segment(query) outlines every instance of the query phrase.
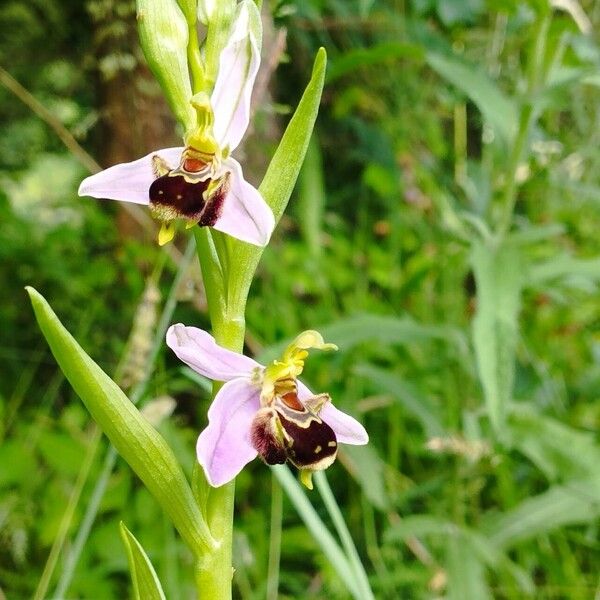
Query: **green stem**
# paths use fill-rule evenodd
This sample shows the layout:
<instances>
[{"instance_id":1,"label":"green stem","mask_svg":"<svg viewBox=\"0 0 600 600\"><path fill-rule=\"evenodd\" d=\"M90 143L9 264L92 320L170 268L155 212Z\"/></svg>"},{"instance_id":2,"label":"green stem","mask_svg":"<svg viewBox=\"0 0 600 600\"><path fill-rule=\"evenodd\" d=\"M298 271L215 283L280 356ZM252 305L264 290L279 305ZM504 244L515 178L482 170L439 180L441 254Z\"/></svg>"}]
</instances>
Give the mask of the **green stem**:
<instances>
[{"instance_id":1,"label":"green stem","mask_svg":"<svg viewBox=\"0 0 600 600\"><path fill-rule=\"evenodd\" d=\"M519 120L519 127L509 159L508 178L503 200L502 211L497 233L500 239L505 237L511 227L517 196L517 171L523 156L525 146L533 120L533 108L532 104L528 102L522 108Z\"/></svg>"},{"instance_id":2,"label":"green stem","mask_svg":"<svg viewBox=\"0 0 600 600\"><path fill-rule=\"evenodd\" d=\"M528 80L526 96L519 117L519 128L509 157L507 182L503 199L502 210L497 231L497 236L500 240L506 236L512 224L517 195L517 173L519 165L523 159L530 130L535 120L535 113L534 109L535 95L544 83L545 75L544 64L545 60L548 31L551 21L551 12L545 12L538 21L534 47L528 67Z\"/></svg>"},{"instance_id":3,"label":"green stem","mask_svg":"<svg viewBox=\"0 0 600 600\"><path fill-rule=\"evenodd\" d=\"M277 600L278 596L279 578L282 532L283 500L283 491L272 472L271 478L272 482L271 501L271 514L270 535L266 598L268 600Z\"/></svg>"},{"instance_id":4,"label":"green stem","mask_svg":"<svg viewBox=\"0 0 600 600\"><path fill-rule=\"evenodd\" d=\"M324 471L318 471L314 476L317 487L332 520L350 564L352 566L357 583L360 585L360 597L366 600L374 600L374 596L372 591L363 565L351 535L346 524L340 508L330 487Z\"/></svg>"},{"instance_id":5,"label":"green stem","mask_svg":"<svg viewBox=\"0 0 600 600\"><path fill-rule=\"evenodd\" d=\"M209 495L207 520L212 535L219 545L213 553L205 555L196 565L196 581L199 598L203 600L230 600L232 596L232 579L233 575L232 558L233 532L233 520L235 485L235 480L218 488L211 490Z\"/></svg>"},{"instance_id":6,"label":"green stem","mask_svg":"<svg viewBox=\"0 0 600 600\"><path fill-rule=\"evenodd\" d=\"M195 23L189 27L189 38L187 50L188 63L192 77L192 88L194 94L204 90L205 86L205 75L201 55L196 27Z\"/></svg>"},{"instance_id":7,"label":"green stem","mask_svg":"<svg viewBox=\"0 0 600 600\"><path fill-rule=\"evenodd\" d=\"M218 345L240 353L244 344L246 299L263 249L229 238L221 240L218 232L212 233L195 227L198 255L203 275L213 333ZM316 118L324 80L326 57L324 49L320 49L317 55L311 80L272 160L259 191L272 210L277 222L285 209L298 175ZM219 488L207 488L208 484L197 473L195 494L201 509L206 498L205 516L212 536L220 544L217 550L201 558L196 565L196 580L199 598L211 600L227 600L231 599L233 514L235 485L234 481ZM204 46L207 84L213 80L235 7L231 0L218 1ZM213 390L218 391L218 383Z\"/></svg>"},{"instance_id":8,"label":"green stem","mask_svg":"<svg viewBox=\"0 0 600 600\"><path fill-rule=\"evenodd\" d=\"M232 553L235 480L218 488L212 488L207 492L197 494L197 498L206 498L205 515L211 534L218 544L218 548L213 552L202 557L196 565L196 581L199 598L214 600L230 600L232 592ZM220 346L238 352L243 352L245 332L245 322L246 294L232 297L228 296L223 270L210 232L200 229L195 232L197 244L198 256L201 266L209 308L213 335ZM213 398L222 384L216 383L213 387Z\"/></svg>"},{"instance_id":9,"label":"green stem","mask_svg":"<svg viewBox=\"0 0 600 600\"><path fill-rule=\"evenodd\" d=\"M76 508L95 457L97 448L101 439L101 435L99 429L95 429L93 433L85 459L70 497L60 525L59 530L55 539L43 573L33 598L36 600L41 600L45 597L53 574L75 513Z\"/></svg>"},{"instance_id":10,"label":"green stem","mask_svg":"<svg viewBox=\"0 0 600 600\"><path fill-rule=\"evenodd\" d=\"M195 227L194 230L194 235L196 243L196 250L202 273L202 279L204 284L209 314L211 322L214 323L226 310L225 301L226 297L224 283L224 275L223 270L212 235L208 228Z\"/></svg>"}]
</instances>

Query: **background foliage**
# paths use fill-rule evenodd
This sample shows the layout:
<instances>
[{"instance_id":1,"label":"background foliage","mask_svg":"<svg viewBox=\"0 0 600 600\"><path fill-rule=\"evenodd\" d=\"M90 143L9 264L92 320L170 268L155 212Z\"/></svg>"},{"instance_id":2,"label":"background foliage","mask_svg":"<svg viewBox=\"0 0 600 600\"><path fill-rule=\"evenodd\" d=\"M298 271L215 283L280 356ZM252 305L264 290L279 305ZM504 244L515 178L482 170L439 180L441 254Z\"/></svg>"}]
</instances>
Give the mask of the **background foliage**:
<instances>
[{"instance_id":1,"label":"background foliage","mask_svg":"<svg viewBox=\"0 0 600 600\"><path fill-rule=\"evenodd\" d=\"M369 447L346 448L327 476L358 547L377 598L591 598L599 595L600 454L599 231L600 52L597 36L600 2L560 3L569 10L553 8L542 1L516 2L428 0L284 1L263 6L274 57L285 27L288 45L256 116L254 136L244 147L254 182L261 178L286 114L297 102L320 44L327 48L331 63L318 126L292 205L265 254L248 306L247 352L266 358L303 328L318 328L342 350L308 363L307 378L314 390L329 390L337 404L361 418L372 436ZM90 355L129 390L143 379L157 317L167 297L178 301L172 321L208 325L199 277L176 250L167 257L152 242L153 236L114 205L75 197L88 163L66 148L45 119L16 96L0 71L0 259L2 313L0 403L0 590L9 598L30 598L44 572L51 597L59 590L73 598L122 598L128 589L127 556L118 531L122 519L150 555L170 599L191 595L190 558L153 500L120 459L113 470L108 450L48 354L21 289L28 283L41 290ZM102 165L133 158L174 140L171 122L136 48L133 5L120 0L24 2L9 0L0 9L0 62ZM256 460L238 479L236 534L236 594L241 598L347 598L346 588L269 471ZM190 473L197 430L204 426L209 390L163 348L141 399L162 415L161 431ZM90 506L98 499L98 513L76 565L69 563ZM54 569L47 561L55 540L64 540ZM317 492L309 496L327 523L329 518ZM99 478L107 487L100 499L95 496Z\"/></svg>"}]
</instances>

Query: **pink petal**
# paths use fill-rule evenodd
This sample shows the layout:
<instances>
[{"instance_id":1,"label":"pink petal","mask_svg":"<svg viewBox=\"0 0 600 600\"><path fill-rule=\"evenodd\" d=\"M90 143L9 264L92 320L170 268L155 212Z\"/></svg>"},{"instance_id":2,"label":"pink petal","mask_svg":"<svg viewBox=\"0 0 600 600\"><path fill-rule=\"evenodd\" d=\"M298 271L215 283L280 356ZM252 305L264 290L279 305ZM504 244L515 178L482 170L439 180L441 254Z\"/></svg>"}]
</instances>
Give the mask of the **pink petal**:
<instances>
[{"instance_id":1,"label":"pink petal","mask_svg":"<svg viewBox=\"0 0 600 600\"><path fill-rule=\"evenodd\" d=\"M248 126L250 117L250 103L253 85L260 65L260 51L252 24L261 22L254 2L247 0L239 5L239 14L232 28L232 34L220 57L219 70L210 102L215 113L214 134L222 148L229 147L230 151L234 150L239 144Z\"/></svg>"},{"instance_id":2,"label":"pink petal","mask_svg":"<svg viewBox=\"0 0 600 600\"><path fill-rule=\"evenodd\" d=\"M258 191L250 184L244 180L242 167L236 160L229 158L223 162L224 170L231 171L230 183L230 189L225 199L222 214L212 228L228 234L241 240L259 246L265 246L268 242L275 226L275 220L272 212Z\"/></svg>"},{"instance_id":3,"label":"pink petal","mask_svg":"<svg viewBox=\"0 0 600 600\"><path fill-rule=\"evenodd\" d=\"M178 147L158 150L132 162L117 164L83 180L78 191L79 196L90 196L96 198L105 198L147 205L149 201L149 189L151 184L156 178L152 169L152 157L158 155L173 167L177 166L184 148Z\"/></svg>"},{"instance_id":4,"label":"pink petal","mask_svg":"<svg viewBox=\"0 0 600 600\"><path fill-rule=\"evenodd\" d=\"M212 336L199 328L175 324L168 329L166 337L167 344L183 362L202 375L216 381L229 381L235 378L243 377L248 378L255 368L262 368L260 364L250 358L243 355L223 348L217 344Z\"/></svg>"},{"instance_id":5,"label":"pink petal","mask_svg":"<svg viewBox=\"0 0 600 600\"><path fill-rule=\"evenodd\" d=\"M250 430L252 421L260 406L259 391L245 379L233 379L224 385L218 393L208 411L209 424L200 434L196 447L198 460L204 469L208 482L215 488L232 480L246 464L255 458L257 454L250 441Z\"/></svg>"},{"instance_id":6,"label":"pink petal","mask_svg":"<svg viewBox=\"0 0 600 600\"><path fill-rule=\"evenodd\" d=\"M353 445L363 445L368 443L369 437L363 426L354 418L338 409L329 401L318 414L335 432L338 442ZM298 397L302 401L314 396L308 387L298 380Z\"/></svg>"}]
</instances>

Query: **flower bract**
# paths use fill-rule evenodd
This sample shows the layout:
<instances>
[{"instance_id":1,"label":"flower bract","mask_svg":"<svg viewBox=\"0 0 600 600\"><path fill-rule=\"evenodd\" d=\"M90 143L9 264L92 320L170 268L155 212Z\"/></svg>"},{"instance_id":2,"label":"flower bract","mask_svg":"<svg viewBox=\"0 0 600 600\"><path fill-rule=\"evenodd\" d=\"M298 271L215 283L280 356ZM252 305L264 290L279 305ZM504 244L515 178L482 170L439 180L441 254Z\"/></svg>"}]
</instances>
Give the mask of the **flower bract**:
<instances>
[{"instance_id":1,"label":"flower bract","mask_svg":"<svg viewBox=\"0 0 600 600\"><path fill-rule=\"evenodd\" d=\"M197 456L211 485L218 487L232 480L244 466L258 455L268 464L280 464L289 462L299 469L304 483L311 488L310 476L312 472L326 468L335 460L339 443L360 445L368 443L368 436L363 426L352 417L336 408L332 403L328 394L313 394L298 378L302 371L309 348L327 349L336 348L331 344L325 344L319 333L313 331L303 332L286 350L281 359L264 366L250 358L220 347L211 335L198 328L177 324L170 327L167 333L167 343L179 358L198 373L213 380L225 382L208 410L208 425L200 434L197 445Z\"/></svg>"},{"instance_id":2,"label":"flower bract","mask_svg":"<svg viewBox=\"0 0 600 600\"><path fill-rule=\"evenodd\" d=\"M246 242L260 246L266 245L275 226L274 215L256 188L245 180L241 165L230 155L240 142L249 124L251 95L260 60L258 42L249 23L252 2L243 2L238 5L238 13L227 44L220 56L218 76L210 97L204 92L197 93L190 101L197 115L197 126L186 133L184 140L185 146L160 149L132 162L115 165L85 179L80 186L78 195L111 199L148 205L152 215L162 223L159 238L160 245L172 240L175 230L172 222L178 218L186 220L188 225L209 226Z\"/></svg>"}]
</instances>

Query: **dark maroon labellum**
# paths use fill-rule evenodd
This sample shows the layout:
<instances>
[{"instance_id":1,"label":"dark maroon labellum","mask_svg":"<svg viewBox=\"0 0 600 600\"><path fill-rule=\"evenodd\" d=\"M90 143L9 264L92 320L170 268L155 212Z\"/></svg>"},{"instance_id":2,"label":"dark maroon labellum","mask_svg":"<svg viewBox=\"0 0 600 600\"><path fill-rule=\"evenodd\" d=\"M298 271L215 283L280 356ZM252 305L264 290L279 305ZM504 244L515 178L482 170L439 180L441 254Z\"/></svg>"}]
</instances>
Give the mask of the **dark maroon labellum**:
<instances>
[{"instance_id":1,"label":"dark maroon labellum","mask_svg":"<svg viewBox=\"0 0 600 600\"><path fill-rule=\"evenodd\" d=\"M287 452L284 441L278 433L280 429L278 416L276 411L271 408L263 408L256 414L251 427L251 441L253 446L264 461L268 464L272 465L285 463L287 459Z\"/></svg>"},{"instance_id":2,"label":"dark maroon labellum","mask_svg":"<svg viewBox=\"0 0 600 600\"><path fill-rule=\"evenodd\" d=\"M186 218L192 221L197 221L200 226L213 226L221 215L223 205L228 189L228 177L224 176L218 188L213 191L209 198L205 200L204 195L212 181L208 178L203 181L189 181L193 178L170 171L169 173L157 178L151 185L149 191L150 207L155 217L165 222L177 218Z\"/></svg>"},{"instance_id":3,"label":"dark maroon labellum","mask_svg":"<svg viewBox=\"0 0 600 600\"><path fill-rule=\"evenodd\" d=\"M260 410L254 419L251 430L251 441L259 454L267 464L282 464L287 460L300 469L318 470L327 468L335 459L337 452L337 442L334 430L316 414L299 402L294 393L275 397L272 406Z\"/></svg>"}]
</instances>

